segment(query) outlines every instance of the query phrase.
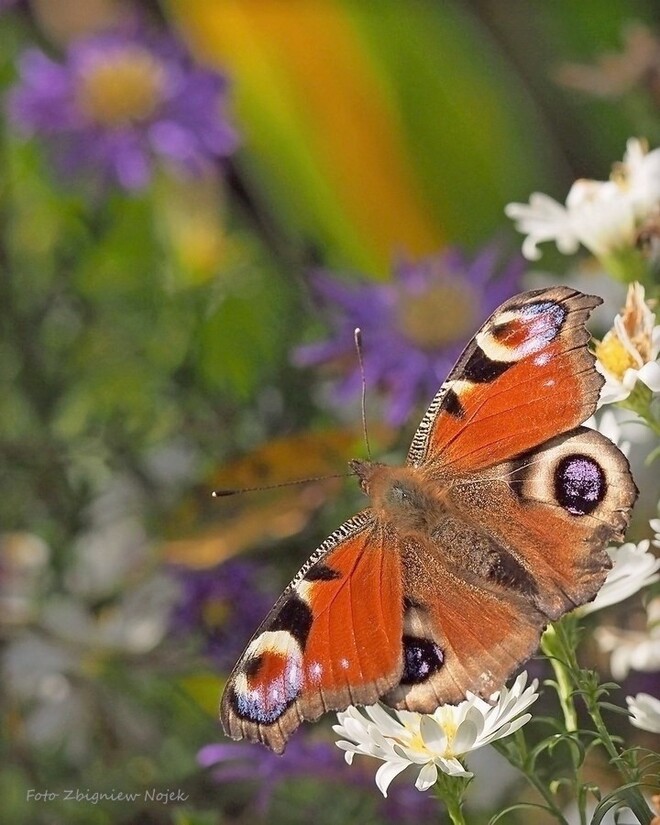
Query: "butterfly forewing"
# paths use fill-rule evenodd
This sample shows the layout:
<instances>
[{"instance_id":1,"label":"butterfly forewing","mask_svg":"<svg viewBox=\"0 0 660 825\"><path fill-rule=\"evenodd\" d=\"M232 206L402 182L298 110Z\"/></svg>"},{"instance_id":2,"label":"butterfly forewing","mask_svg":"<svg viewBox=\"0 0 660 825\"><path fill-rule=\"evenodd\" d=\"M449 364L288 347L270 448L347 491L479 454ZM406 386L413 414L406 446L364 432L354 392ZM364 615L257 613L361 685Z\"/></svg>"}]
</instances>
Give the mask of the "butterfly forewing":
<instances>
[{"instance_id":1,"label":"butterfly forewing","mask_svg":"<svg viewBox=\"0 0 660 825\"><path fill-rule=\"evenodd\" d=\"M226 732L233 737L263 742L277 752L281 752L290 734L303 719L314 720L330 709L342 709L353 703L372 704L397 681L402 671L401 632L402 577L400 553L395 541L371 513L365 511L347 522L326 540L302 569L252 639L230 678L221 704L221 716Z\"/></svg>"},{"instance_id":2,"label":"butterfly forewing","mask_svg":"<svg viewBox=\"0 0 660 825\"><path fill-rule=\"evenodd\" d=\"M594 358L585 345L590 337L584 324L591 310L602 302L600 298L582 294L566 286L546 290L528 292L508 300L494 313L471 341L439 391L421 422L409 451L408 462L414 466L430 463L441 465L443 472L458 475L491 466L532 448L556 435L579 425L594 412L603 380L594 368Z\"/></svg>"}]
</instances>

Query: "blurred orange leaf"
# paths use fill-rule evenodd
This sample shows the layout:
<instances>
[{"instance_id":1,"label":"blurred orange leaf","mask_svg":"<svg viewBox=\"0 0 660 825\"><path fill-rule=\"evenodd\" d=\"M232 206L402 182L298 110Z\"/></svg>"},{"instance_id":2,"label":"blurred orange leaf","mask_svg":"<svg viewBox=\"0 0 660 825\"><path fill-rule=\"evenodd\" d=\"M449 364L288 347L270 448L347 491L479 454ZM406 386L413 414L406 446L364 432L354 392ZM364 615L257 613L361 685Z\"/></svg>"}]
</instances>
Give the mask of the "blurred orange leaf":
<instances>
[{"instance_id":1,"label":"blurred orange leaf","mask_svg":"<svg viewBox=\"0 0 660 825\"><path fill-rule=\"evenodd\" d=\"M274 440L259 447L249 454L231 462L216 471L209 480L208 488L185 500L174 515L172 522L180 536L167 541L161 549L162 557L168 562L195 568L212 567L228 558L263 542L280 540L301 531L312 516L341 487L341 478L317 478L343 472L348 460L361 452L361 434L352 429L334 429L321 432L305 432ZM308 483L237 495L227 499L215 499L210 496L213 489L238 489L284 483L310 478ZM380 448L392 443L395 432L381 425L369 433Z\"/></svg>"}]
</instances>

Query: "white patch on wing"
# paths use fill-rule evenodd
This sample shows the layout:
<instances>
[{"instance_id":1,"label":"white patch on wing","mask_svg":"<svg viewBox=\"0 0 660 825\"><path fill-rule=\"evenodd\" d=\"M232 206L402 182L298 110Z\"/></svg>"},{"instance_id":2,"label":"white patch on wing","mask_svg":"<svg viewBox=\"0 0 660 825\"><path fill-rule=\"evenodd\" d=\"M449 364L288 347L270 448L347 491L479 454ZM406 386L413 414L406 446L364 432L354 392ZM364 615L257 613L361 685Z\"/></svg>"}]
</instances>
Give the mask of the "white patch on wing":
<instances>
[{"instance_id":1,"label":"white patch on wing","mask_svg":"<svg viewBox=\"0 0 660 825\"><path fill-rule=\"evenodd\" d=\"M300 656L302 652L297 642L291 633L285 630L279 630L277 631L264 631L249 644L245 652L246 659L258 656L267 652L276 653L282 655L296 655Z\"/></svg>"},{"instance_id":2,"label":"white patch on wing","mask_svg":"<svg viewBox=\"0 0 660 825\"><path fill-rule=\"evenodd\" d=\"M311 599L311 592L314 588L315 582L311 582L303 579L295 585L295 591L298 597L308 605L310 608L312 604Z\"/></svg>"}]
</instances>

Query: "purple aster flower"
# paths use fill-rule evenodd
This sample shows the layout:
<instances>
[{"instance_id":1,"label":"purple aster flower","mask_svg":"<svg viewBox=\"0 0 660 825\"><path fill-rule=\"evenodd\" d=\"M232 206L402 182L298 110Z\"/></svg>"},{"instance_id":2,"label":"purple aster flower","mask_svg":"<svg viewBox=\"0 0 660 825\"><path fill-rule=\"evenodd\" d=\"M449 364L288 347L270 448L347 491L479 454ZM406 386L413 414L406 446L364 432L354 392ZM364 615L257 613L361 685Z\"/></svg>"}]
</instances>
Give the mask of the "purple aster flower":
<instances>
[{"instance_id":1,"label":"purple aster flower","mask_svg":"<svg viewBox=\"0 0 660 825\"><path fill-rule=\"evenodd\" d=\"M237 136L223 112L226 96L226 79L216 72L195 66L179 44L170 38L150 39L144 36L117 34L94 35L75 42L70 48L63 63L56 62L37 49L26 50L20 61L20 81L10 94L9 111L14 122L28 133L39 134L50 139L63 172L71 175L80 169L91 170L129 190L141 189L149 182L154 161L159 159L188 174L198 174L215 159L229 156L237 146Z\"/></svg>"},{"instance_id":2,"label":"purple aster flower","mask_svg":"<svg viewBox=\"0 0 660 825\"><path fill-rule=\"evenodd\" d=\"M279 783L288 779L300 779L309 778L338 783L344 787L347 783L370 792L373 786L373 776L366 768L363 772L349 770L340 753L331 742L311 739L308 735L300 733L291 740L284 755L277 755L262 747L247 743L236 743L210 744L198 751L197 760L202 767L212 769L212 777L221 784L249 781L257 783L258 790L254 799L255 811L263 818L268 812L273 794ZM378 807L389 821L403 825L414 822L420 825L437 820L437 808L432 798L415 790L412 786L402 784L391 788L388 798L377 800Z\"/></svg>"},{"instance_id":3,"label":"purple aster flower","mask_svg":"<svg viewBox=\"0 0 660 825\"><path fill-rule=\"evenodd\" d=\"M335 335L326 341L299 347L294 354L294 361L302 366L339 362L353 364L336 388L335 399L340 404L360 392L361 378L354 352L353 332L357 326L362 330L364 368L367 385L380 388L386 398L386 417L391 424L398 425L406 421L417 405L431 400L470 338L489 314L508 297L516 292L523 269L523 261L519 256L499 267L499 248L492 243L470 262L456 247L414 263L402 260L394 268L392 281L386 284L366 283L348 283L324 272L312 274L312 286L323 303L329 306Z\"/></svg>"},{"instance_id":4,"label":"purple aster flower","mask_svg":"<svg viewBox=\"0 0 660 825\"><path fill-rule=\"evenodd\" d=\"M241 560L231 560L208 570L196 570L178 569L178 575L182 589L182 596L174 612L172 623L174 632L195 633L202 636L205 654L211 656L220 667L228 669L233 665L250 637L272 606L274 599L259 583L259 570L257 566Z\"/></svg>"}]
</instances>

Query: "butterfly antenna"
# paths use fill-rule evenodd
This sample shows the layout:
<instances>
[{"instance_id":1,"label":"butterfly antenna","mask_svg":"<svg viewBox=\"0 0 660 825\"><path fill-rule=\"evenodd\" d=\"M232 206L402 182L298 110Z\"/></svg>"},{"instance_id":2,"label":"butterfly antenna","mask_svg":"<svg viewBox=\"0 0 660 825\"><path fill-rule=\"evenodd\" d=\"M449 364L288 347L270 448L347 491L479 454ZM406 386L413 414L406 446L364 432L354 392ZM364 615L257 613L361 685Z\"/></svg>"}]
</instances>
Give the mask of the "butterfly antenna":
<instances>
[{"instance_id":1,"label":"butterfly antenna","mask_svg":"<svg viewBox=\"0 0 660 825\"><path fill-rule=\"evenodd\" d=\"M355 328L354 333L354 339L361 376L361 413L364 439L369 460L372 460L367 424L366 409L366 382L363 357L362 340L361 328Z\"/></svg>"},{"instance_id":2,"label":"butterfly antenna","mask_svg":"<svg viewBox=\"0 0 660 825\"><path fill-rule=\"evenodd\" d=\"M341 473L287 481L266 485L244 488L224 488L216 489L211 492L211 496L215 498L226 497L243 493L269 490L296 485L336 478L344 478L355 475L353 473Z\"/></svg>"}]
</instances>

